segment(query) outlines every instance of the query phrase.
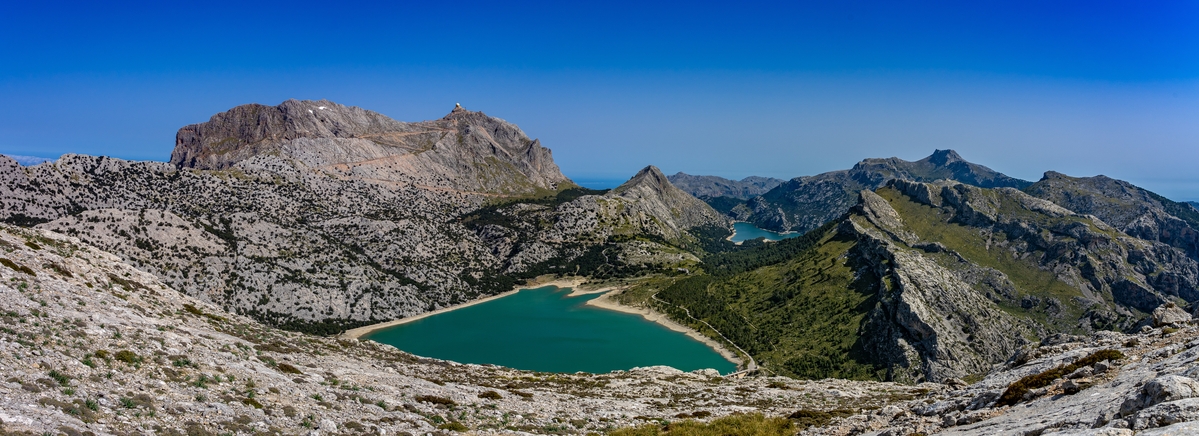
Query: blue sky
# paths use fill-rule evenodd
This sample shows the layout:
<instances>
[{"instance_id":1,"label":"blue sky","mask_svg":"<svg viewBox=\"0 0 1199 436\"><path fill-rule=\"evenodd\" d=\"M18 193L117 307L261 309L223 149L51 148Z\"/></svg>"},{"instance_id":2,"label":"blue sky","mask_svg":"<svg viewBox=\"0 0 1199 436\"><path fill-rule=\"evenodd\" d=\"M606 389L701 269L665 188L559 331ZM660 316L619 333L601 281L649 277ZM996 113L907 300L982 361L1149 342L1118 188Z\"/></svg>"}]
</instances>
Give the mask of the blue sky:
<instances>
[{"instance_id":1,"label":"blue sky","mask_svg":"<svg viewBox=\"0 0 1199 436\"><path fill-rule=\"evenodd\" d=\"M922 158L938 148L953 148L970 160L1017 177L1035 180L1047 169L1080 176L1102 174L1127 180L1178 200L1199 199L1199 2L959 2L615 3L552 2L519 4L461 1L342 6L329 2L208 2L182 6L163 2L104 4L5 2L0 14L0 153L51 157L70 152L156 160L168 159L176 129L237 105L252 102L275 104L289 98L324 99L371 109L408 122L442 117L457 103L513 122L554 150L555 159L569 177L588 180L626 178L648 163L673 171L738 178L753 174L785 178L845 168L865 157Z\"/></svg>"}]
</instances>

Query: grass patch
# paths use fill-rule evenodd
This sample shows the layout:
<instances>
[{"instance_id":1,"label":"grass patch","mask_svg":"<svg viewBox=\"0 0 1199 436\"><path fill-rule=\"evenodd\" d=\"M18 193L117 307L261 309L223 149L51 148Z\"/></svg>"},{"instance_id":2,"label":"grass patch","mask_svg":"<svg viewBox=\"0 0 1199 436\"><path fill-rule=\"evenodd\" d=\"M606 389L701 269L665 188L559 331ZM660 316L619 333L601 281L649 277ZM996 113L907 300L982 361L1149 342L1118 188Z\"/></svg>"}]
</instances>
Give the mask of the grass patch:
<instances>
[{"instance_id":1,"label":"grass patch","mask_svg":"<svg viewBox=\"0 0 1199 436\"><path fill-rule=\"evenodd\" d=\"M733 415L717 419L708 423L704 423L692 420L687 420L677 423L651 424L638 427L617 429L608 434L612 436L656 436L660 435L689 436L790 436L795 433L795 427L791 420L783 418L769 418L759 414L747 414L745 415Z\"/></svg>"}]
</instances>

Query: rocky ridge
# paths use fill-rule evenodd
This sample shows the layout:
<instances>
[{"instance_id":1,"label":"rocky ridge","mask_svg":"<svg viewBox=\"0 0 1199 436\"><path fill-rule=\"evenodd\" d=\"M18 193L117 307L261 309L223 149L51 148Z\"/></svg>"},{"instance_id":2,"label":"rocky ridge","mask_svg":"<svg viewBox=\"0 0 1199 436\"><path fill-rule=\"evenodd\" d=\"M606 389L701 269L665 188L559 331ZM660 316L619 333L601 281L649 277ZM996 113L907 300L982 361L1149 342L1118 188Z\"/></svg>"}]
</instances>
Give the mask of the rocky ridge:
<instances>
[{"instance_id":1,"label":"rocky ridge","mask_svg":"<svg viewBox=\"0 0 1199 436\"><path fill-rule=\"evenodd\" d=\"M1094 215L1125 233L1143 239L1165 243L1181 250L1194 259L1199 259L1199 212L1192 205L1172 201L1130 183L1101 176L1076 178L1050 171L1040 180L1026 189L1029 194L1048 200L1079 213Z\"/></svg>"},{"instance_id":2,"label":"rocky ridge","mask_svg":"<svg viewBox=\"0 0 1199 436\"><path fill-rule=\"evenodd\" d=\"M751 199L744 204L728 208L728 213L736 219L751 222L760 227L768 230L806 232L838 217L856 204L858 191L877 189L893 179L927 182L950 180L987 188L998 187L1024 188L1032 183L1003 175L984 166L967 162L953 150L936 150L933 154L923 159L912 162L893 157L884 159L865 159L850 169L794 178L757 197ZM722 203L717 199L707 199L713 204Z\"/></svg>"}]
</instances>

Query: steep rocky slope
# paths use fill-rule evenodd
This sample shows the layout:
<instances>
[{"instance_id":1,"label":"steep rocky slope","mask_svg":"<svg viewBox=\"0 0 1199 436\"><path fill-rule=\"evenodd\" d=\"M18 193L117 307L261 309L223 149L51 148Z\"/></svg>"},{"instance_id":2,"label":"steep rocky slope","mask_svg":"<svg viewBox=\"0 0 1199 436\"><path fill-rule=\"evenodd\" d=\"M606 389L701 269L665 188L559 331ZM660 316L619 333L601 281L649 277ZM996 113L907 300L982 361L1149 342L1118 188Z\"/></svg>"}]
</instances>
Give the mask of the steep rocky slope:
<instances>
[{"instance_id":1,"label":"steep rocky slope","mask_svg":"<svg viewBox=\"0 0 1199 436\"><path fill-rule=\"evenodd\" d=\"M710 197L727 197L742 200L747 200L762 194L785 182L784 180L766 177L754 176L747 177L740 180L731 180L716 176L698 176L679 172L667 177L673 185L698 198Z\"/></svg>"},{"instance_id":2,"label":"steep rocky slope","mask_svg":"<svg viewBox=\"0 0 1199 436\"><path fill-rule=\"evenodd\" d=\"M764 194L748 201L745 205L728 208L730 214L738 219L749 221L763 228L772 230L806 232L836 218L856 204L858 191L876 189L893 179L927 182L951 180L982 187L1006 187L1023 188L1032 183L1003 175L984 166L967 162L952 150L937 150L930 156L915 162L894 158L863 160L850 169L796 178L786 182ZM725 201L710 199L710 203L727 205Z\"/></svg>"},{"instance_id":3,"label":"steep rocky slope","mask_svg":"<svg viewBox=\"0 0 1199 436\"><path fill-rule=\"evenodd\" d=\"M1100 176L1082 178L1070 177L1060 173L1050 171L1039 181L1024 190L1031 195L1051 201L1076 212L1094 215L1127 234L1143 239L1162 242L1180 249L1195 259L1199 259L1199 211L1189 204L1175 202L1127 182Z\"/></svg>"},{"instance_id":4,"label":"steep rocky slope","mask_svg":"<svg viewBox=\"0 0 1199 436\"><path fill-rule=\"evenodd\" d=\"M299 162L305 166L370 180L418 184L471 191L507 194L530 194L539 189L554 190L560 183L570 183L554 163L550 151L528 137L516 126L499 119L458 107L442 119L416 123L403 123L361 108L343 106L332 102L288 100L274 107L255 104L243 105L213 116L209 122L187 126L179 130L170 162L181 168L224 169L257 156L272 155Z\"/></svg>"},{"instance_id":5,"label":"steep rocky slope","mask_svg":"<svg viewBox=\"0 0 1199 436\"><path fill-rule=\"evenodd\" d=\"M1081 215L1011 188L984 189L953 182L931 184L893 180L876 191L861 191L859 203L846 215L800 238L703 258L705 275L679 280L640 300L700 329L710 326L755 357L766 368L784 374L818 378L827 376L941 381L985 372L1026 344L1059 332L1073 333L1130 328L1161 303L1199 300L1199 268L1193 260L1165 244L1128 237L1092 216Z\"/></svg>"},{"instance_id":6,"label":"steep rocky slope","mask_svg":"<svg viewBox=\"0 0 1199 436\"><path fill-rule=\"evenodd\" d=\"M577 434L684 417L713 418L737 412L756 412L783 417L797 408L824 410L886 406L939 388L839 381L803 382L778 378L725 378L709 370L685 373L663 366L600 374L547 374L420 358L377 343L306 335L272 329L170 289L155 277L121 262L117 257L57 233L0 225L0 321L0 433L28 435L55 434L338 434L399 434L498 433Z\"/></svg>"}]
</instances>

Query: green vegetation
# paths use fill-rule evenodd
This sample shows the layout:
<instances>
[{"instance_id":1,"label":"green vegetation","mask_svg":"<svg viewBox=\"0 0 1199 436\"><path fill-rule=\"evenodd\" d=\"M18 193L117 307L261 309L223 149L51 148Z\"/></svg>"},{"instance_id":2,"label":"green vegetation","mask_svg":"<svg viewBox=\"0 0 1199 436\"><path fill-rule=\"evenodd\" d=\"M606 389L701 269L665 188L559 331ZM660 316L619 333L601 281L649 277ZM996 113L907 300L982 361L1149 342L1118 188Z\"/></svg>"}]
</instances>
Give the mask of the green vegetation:
<instances>
[{"instance_id":1,"label":"green vegetation","mask_svg":"<svg viewBox=\"0 0 1199 436\"><path fill-rule=\"evenodd\" d=\"M13 270L27 274L36 277L36 274L33 270L26 266L16 264L16 263L6 258L0 258L0 264L1 264Z\"/></svg>"},{"instance_id":2,"label":"green vegetation","mask_svg":"<svg viewBox=\"0 0 1199 436\"><path fill-rule=\"evenodd\" d=\"M1046 371L1024 377L1008 386L997 402L996 406L1007 406L1014 405L1021 401L1029 391L1048 386L1058 379L1073 372L1078 369L1104 361L1116 361L1125 357L1119 350L1105 349L1093 353L1068 365L1060 365Z\"/></svg>"},{"instance_id":3,"label":"green vegetation","mask_svg":"<svg viewBox=\"0 0 1199 436\"><path fill-rule=\"evenodd\" d=\"M769 418L759 414L740 414L723 417L706 423L689 420L677 423L650 424L634 428L625 428L614 430L608 434L612 436L657 436L662 435L683 436L789 436L795 433L795 426L790 420L783 418Z\"/></svg>"},{"instance_id":4,"label":"green vegetation","mask_svg":"<svg viewBox=\"0 0 1199 436\"><path fill-rule=\"evenodd\" d=\"M665 303L655 306L677 320L717 338L708 325L753 356L765 367L780 374L803 378L835 377L853 379L879 379L883 374L855 349L862 323L875 304L874 276L856 273L860 269L846 255L857 244L853 240L838 236L834 224L828 224L801 237L766 244L747 250L710 255L704 262L712 275L694 276L678 280L653 297Z\"/></svg>"}]
</instances>

